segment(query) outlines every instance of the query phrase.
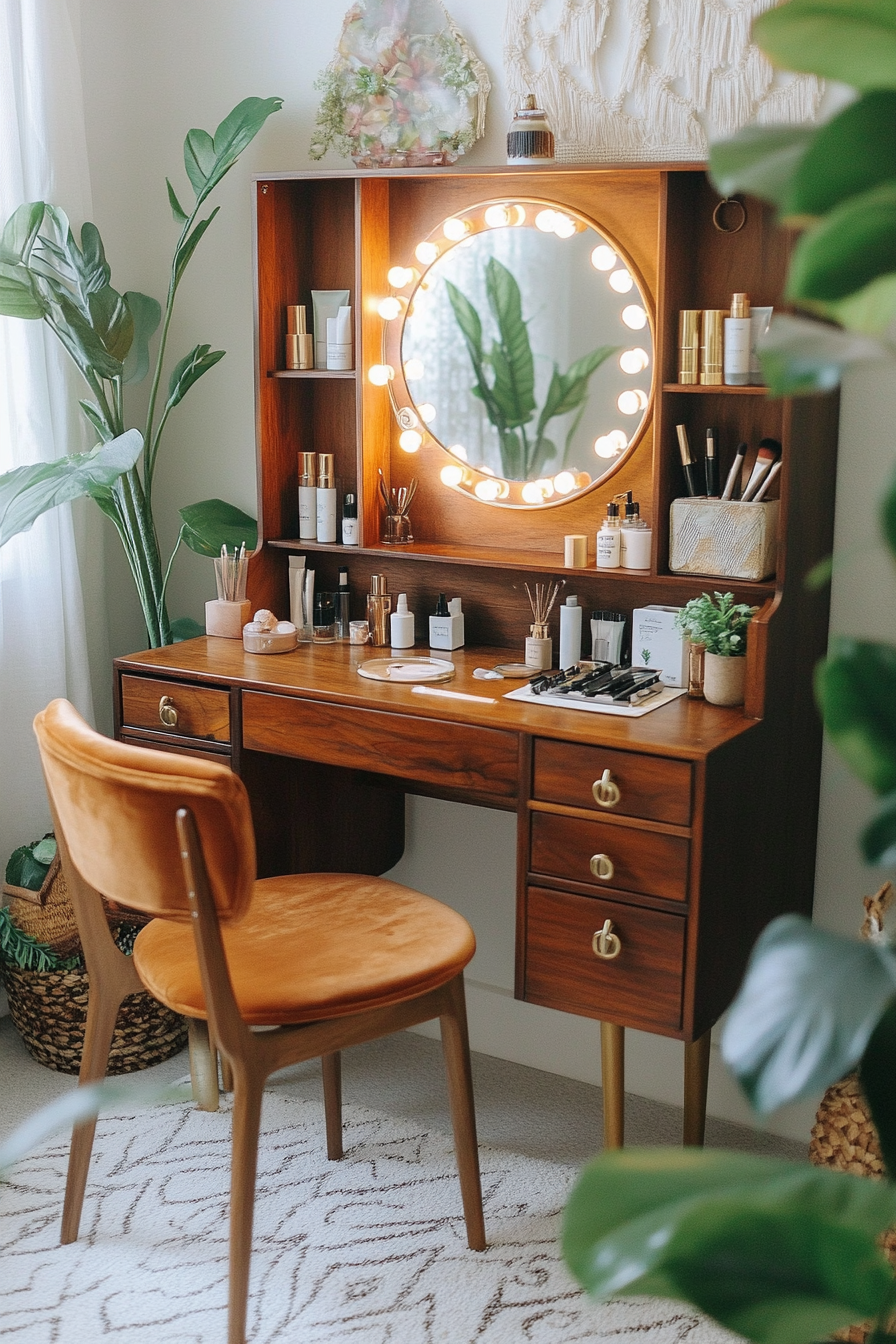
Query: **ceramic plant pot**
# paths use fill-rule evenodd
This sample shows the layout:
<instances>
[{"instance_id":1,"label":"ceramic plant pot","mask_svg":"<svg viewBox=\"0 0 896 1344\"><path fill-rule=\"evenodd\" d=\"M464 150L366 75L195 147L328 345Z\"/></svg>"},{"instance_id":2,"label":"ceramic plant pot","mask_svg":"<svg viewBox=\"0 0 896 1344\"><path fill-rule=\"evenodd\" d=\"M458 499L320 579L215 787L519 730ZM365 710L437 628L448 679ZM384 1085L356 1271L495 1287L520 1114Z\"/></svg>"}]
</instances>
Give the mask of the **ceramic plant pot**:
<instances>
[{"instance_id":1,"label":"ceramic plant pot","mask_svg":"<svg viewBox=\"0 0 896 1344\"><path fill-rule=\"evenodd\" d=\"M743 703L745 691L746 658L721 656L707 652L705 656L703 685L704 697L710 703L721 706L735 706Z\"/></svg>"}]
</instances>

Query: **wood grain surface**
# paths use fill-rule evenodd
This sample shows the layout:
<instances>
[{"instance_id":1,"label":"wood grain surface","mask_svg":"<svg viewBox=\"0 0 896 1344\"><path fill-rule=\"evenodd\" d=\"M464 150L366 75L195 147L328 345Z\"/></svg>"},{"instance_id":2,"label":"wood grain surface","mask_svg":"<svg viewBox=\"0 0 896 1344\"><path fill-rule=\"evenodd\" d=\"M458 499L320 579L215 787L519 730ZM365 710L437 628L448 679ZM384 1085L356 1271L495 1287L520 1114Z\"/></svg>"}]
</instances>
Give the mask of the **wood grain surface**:
<instances>
[{"instance_id":1,"label":"wood grain surface","mask_svg":"<svg viewBox=\"0 0 896 1344\"><path fill-rule=\"evenodd\" d=\"M534 746L534 768L533 797L538 800L593 810L597 815L632 816L684 826L689 825L691 813L691 766L680 761L620 752L605 747L593 748L536 739ZM619 792L619 801L611 808L602 807L595 799L593 787L607 769Z\"/></svg>"},{"instance_id":2,"label":"wood grain surface","mask_svg":"<svg viewBox=\"0 0 896 1344\"><path fill-rule=\"evenodd\" d=\"M679 901L687 898L689 843L685 838L617 824L538 812L532 815L530 868L533 873L583 883L592 883L596 890L612 888ZM594 855L605 855L612 863L614 871L609 879L602 881L591 872L590 861Z\"/></svg>"},{"instance_id":3,"label":"wood grain surface","mask_svg":"<svg viewBox=\"0 0 896 1344\"><path fill-rule=\"evenodd\" d=\"M197 686L175 685L165 680L124 676L122 680L122 722L125 726L224 743L230 742L230 715L229 696L226 691ZM178 719L175 725L167 725L161 715L161 701L168 699Z\"/></svg>"}]
</instances>

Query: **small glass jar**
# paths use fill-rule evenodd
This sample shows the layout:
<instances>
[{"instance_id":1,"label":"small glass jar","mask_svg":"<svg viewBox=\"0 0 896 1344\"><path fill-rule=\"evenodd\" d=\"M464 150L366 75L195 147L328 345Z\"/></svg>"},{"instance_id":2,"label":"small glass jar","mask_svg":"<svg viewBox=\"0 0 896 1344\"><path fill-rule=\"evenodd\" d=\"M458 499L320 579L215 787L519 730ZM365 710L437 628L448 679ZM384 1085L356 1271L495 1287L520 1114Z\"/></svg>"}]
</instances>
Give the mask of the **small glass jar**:
<instances>
[{"instance_id":1,"label":"small glass jar","mask_svg":"<svg viewBox=\"0 0 896 1344\"><path fill-rule=\"evenodd\" d=\"M688 697L698 699L705 699L703 687L706 645L692 642L689 644L688 659Z\"/></svg>"},{"instance_id":2,"label":"small glass jar","mask_svg":"<svg viewBox=\"0 0 896 1344\"><path fill-rule=\"evenodd\" d=\"M333 642L336 638L336 608L335 593L320 591L314 594L313 625L313 642Z\"/></svg>"}]
</instances>

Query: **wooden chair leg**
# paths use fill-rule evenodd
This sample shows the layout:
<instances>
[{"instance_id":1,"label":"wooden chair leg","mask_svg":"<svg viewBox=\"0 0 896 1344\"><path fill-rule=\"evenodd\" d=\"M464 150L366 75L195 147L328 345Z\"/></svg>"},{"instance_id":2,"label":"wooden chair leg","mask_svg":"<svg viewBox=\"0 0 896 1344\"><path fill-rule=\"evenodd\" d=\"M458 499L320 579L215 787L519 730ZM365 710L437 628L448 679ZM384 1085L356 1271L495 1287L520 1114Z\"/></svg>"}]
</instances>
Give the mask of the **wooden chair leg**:
<instances>
[{"instance_id":1,"label":"wooden chair leg","mask_svg":"<svg viewBox=\"0 0 896 1344\"><path fill-rule=\"evenodd\" d=\"M684 1100L683 1145L688 1146L704 1146L708 1079L710 1057L711 1031L707 1032L694 1042L684 1042Z\"/></svg>"},{"instance_id":2,"label":"wooden chair leg","mask_svg":"<svg viewBox=\"0 0 896 1344\"><path fill-rule=\"evenodd\" d=\"M213 1047L207 1022L200 1019L188 1019L188 1034L191 1080L193 1097L198 1109L206 1111L217 1111L219 1106L219 1092L217 1066L217 1052Z\"/></svg>"},{"instance_id":3,"label":"wooden chair leg","mask_svg":"<svg viewBox=\"0 0 896 1344\"><path fill-rule=\"evenodd\" d=\"M264 1079L256 1077L248 1070L239 1070L235 1078L232 1138L230 1229L228 1344L245 1344L245 1338L259 1135Z\"/></svg>"},{"instance_id":4,"label":"wooden chair leg","mask_svg":"<svg viewBox=\"0 0 896 1344\"><path fill-rule=\"evenodd\" d=\"M229 1093L233 1091L233 1072L228 1061L223 1055L219 1055L221 1083L221 1088L225 1093Z\"/></svg>"},{"instance_id":5,"label":"wooden chair leg","mask_svg":"<svg viewBox=\"0 0 896 1344\"><path fill-rule=\"evenodd\" d=\"M329 1160L340 1160L343 1156L341 1053L335 1052L321 1056L326 1127L327 1156Z\"/></svg>"},{"instance_id":6,"label":"wooden chair leg","mask_svg":"<svg viewBox=\"0 0 896 1344\"><path fill-rule=\"evenodd\" d=\"M611 1023L601 1022L601 1052L605 1150L624 1147L624 1028Z\"/></svg>"},{"instance_id":7,"label":"wooden chair leg","mask_svg":"<svg viewBox=\"0 0 896 1344\"><path fill-rule=\"evenodd\" d=\"M102 1080L106 1074L109 1053L121 1000L117 994L104 994L101 985L90 989L84 1046L79 1077L79 1087ZM69 1244L77 1240L84 1197L96 1126L96 1117L73 1127L68 1166L61 1229L61 1244Z\"/></svg>"},{"instance_id":8,"label":"wooden chair leg","mask_svg":"<svg viewBox=\"0 0 896 1344\"><path fill-rule=\"evenodd\" d=\"M479 1163L463 976L459 975L446 986L451 1006L440 1018L441 1035L446 1067L449 1098L468 1244L471 1250L486 1250L486 1244Z\"/></svg>"}]
</instances>

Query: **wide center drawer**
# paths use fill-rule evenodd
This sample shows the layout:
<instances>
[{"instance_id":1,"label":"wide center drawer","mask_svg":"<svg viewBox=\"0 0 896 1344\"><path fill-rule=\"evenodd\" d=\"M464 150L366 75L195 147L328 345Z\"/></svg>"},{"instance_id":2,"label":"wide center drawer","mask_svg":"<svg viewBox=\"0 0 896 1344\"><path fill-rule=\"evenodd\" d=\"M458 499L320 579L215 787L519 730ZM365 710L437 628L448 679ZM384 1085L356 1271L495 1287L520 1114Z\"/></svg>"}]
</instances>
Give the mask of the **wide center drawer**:
<instances>
[{"instance_id":1,"label":"wide center drawer","mask_svg":"<svg viewBox=\"0 0 896 1344\"><path fill-rule=\"evenodd\" d=\"M690 824L692 767L688 762L600 747L536 739L534 746L534 799L547 802L686 826Z\"/></svg>"},{"instance_id":2,"label":"wide center drawer","mask_svg":"<svg viewBox=\"0 0 896 1344\"><path fill-rule=\"evenodd\" d=\"M245 748L391 775L506 799L516 797L518 776L518 740L513 733L380 711L360 709L246 690L243 694L243 744Z\"/></svg>"},{"instance_id":3,"label":"wide center drawer","mask_svg":"<svg viewBox=\"0 0 896 1344\"><path fill-rule=\"evenodd\" d=\"M230 697L227 691L166 680L123 675L121 681L122 726L224 743L230 743Z\"/></svg>"},{"instance_id":4,"label":"wide center drawer","mask_svg":"<svg viewBox=\"0 0 896 1344\"><path fill-rule=\"evenodd\" d=\"M686 900L690 842L686 838L618 824L575 818L553 813L534 812L532 816L530 868L534 872L564 879L675 900Z\"/></svg>"}]
</instances>

